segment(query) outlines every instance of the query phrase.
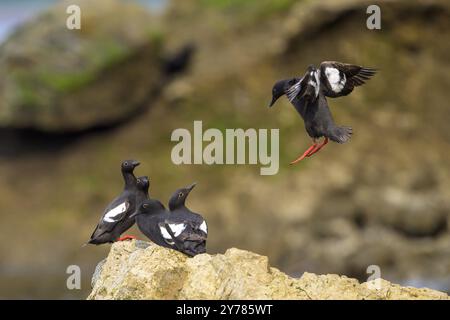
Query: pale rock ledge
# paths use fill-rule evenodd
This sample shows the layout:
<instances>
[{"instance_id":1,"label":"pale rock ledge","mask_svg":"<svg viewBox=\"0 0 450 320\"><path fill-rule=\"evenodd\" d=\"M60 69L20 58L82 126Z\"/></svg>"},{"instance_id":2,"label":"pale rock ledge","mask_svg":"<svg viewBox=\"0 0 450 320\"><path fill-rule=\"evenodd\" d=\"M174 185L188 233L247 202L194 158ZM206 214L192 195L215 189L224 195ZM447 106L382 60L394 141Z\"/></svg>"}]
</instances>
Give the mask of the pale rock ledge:
<instances>
[{"instance_id":1,"label":"pale rock ledge","mask_svg":"<svg viewBox=\"0 0 450 320\"><path fill-rule=\"evenodd\" d=\"M107 258L98 265L92 280L93 290L87 299L449 299L448 295L442 292L424 288L403 287L380 279L381 286L377 289L367 283L360 284L357 280L333 274L319 275L305 272L301 278L291 278L277 269L269 266L268 258L251 252L232 248L221 254L212 255L204 254L191 258L173 250L163 248L147 242L133 240L114 243Z\"/></svg>"}]
</instances>

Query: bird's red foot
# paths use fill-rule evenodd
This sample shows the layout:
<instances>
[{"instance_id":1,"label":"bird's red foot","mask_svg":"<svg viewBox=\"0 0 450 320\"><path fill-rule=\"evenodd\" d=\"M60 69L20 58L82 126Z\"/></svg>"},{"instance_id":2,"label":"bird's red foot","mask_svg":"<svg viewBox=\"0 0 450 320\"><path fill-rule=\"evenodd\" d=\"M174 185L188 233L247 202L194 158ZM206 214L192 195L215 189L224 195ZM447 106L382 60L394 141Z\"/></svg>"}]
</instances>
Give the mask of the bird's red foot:
<instances>
[{"instance_id":1,"label":"bird's red foot","mask_svg":"<svg viewBox=\"0 0 450 320\"><path fill-rule=\"evenodd\" d=\"M311 146L299 157L295 160L290 163L291 165L301 161L302 160L307 157L309 157L321 150L328 142L329 141L328 138L325 138L323 142L319 144L315 143Z\"/></svg>"},{"instance_id":2,"label":"bird's red foot","mask_svg":"<svg viewBox=\"0 0 450 320\"><path fill-rule=\"evenodd\" d=\"M311 151L315 148L316 148L317 144L315 143L307 149L302 155L295 160L290 163L291 165L296 163L302 160L309 155Z\"/></svg>"},{"instance_id":3,"label":"bird's red foot","mask_svg":"<svg viewBox=\"0 0 450 320\"><path fill-rule=\"evenodd\" d=\"M119 238L117 241L121 241L130 240L134 239L137 240L137 237L130 235L126 235L124 236Z\"/></svg>"},{"instance_id":4,"label":"bird's red foot","mask_svg":"<svg viewBox=\"0 0 450 320\"><path fill-rule=\"evenodd\" d=\"M328 138L325 138L323 142L320 144L316 146L316 148L311 151L307 156L308 157L309 157L321 150L328 142L329 141Z\"/></svg>"}]
</instances>

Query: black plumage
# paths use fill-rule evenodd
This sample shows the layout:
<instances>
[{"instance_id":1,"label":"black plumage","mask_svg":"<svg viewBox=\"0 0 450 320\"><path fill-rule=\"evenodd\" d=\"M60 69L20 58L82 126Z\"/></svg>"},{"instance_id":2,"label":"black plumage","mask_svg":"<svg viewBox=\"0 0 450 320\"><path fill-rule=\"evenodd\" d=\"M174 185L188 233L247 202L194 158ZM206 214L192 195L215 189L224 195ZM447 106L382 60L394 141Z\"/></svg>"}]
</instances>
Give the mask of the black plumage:
<instances>
[{"instance_id":1,"label":"black plumage","mask_svg":"<svg viewBox=\"0 0 450 320\"><path fill-rule=\"evenodd\" d=\"M192 211L186 207L185 203L188 196L193 189L196 185L196 182L186 187L182 188L175 191L172 195L169 200L169 209L172 214L183 215L190 218L189 219L196 222L195 227L207 237L208 230L207 228L207 224L204 218L199 214Z\"/></svg>"},{"instance_id":2,"label":"black plumage","mask_svg":"<svg viewBox=\"0 0 450 320\"><path fill-rule=\"evenodd\" d=\"M135 217L138 228L153 242L161 246L177 250L186 254L192 256L206 252L206 234L200 228L196 219L190 214L179 212L169 212L160 201L153 199L148 199L143 202L136 212L131 217Z\"/></svg>"},{"instance_id":3,"label":"black plumage","mask_svg":"<svg viewBox=\"0 0 450 320\"><path fill-rule=\"evenodd\" d=\"M292 164L311 156L322 148L327 144L329 139L338 143L345 143L350 140L352 133L352 128L347 126L337 126L329 109L326 97L334 98L348 95L353 91L354 87L361 85L376 73L375 69L332 61L326 61L321 63L319 70L310 65L302 78L294 78L277 81L272 90L272 100L269 106L272 106L281 96L286 95L304 121L306 131L313 141L313 145L309 148L299 157L290 164ZM322 137L326 138L321 144L316 141Z\"/></svg>"},{"instance_id":4,"label":"black plumage","mask_svg":"<svg viewBox=\"0 0 450 320\"><path fill-rule=\"evenodd\" d=\"M112 201L106 208L88 243L89 244L97 244L109 243L117 241L123 232L129 229L135 222L134 218L130 218L130 215L135 212L137 200L145 197L145 192L138 189L137 180L133 173L135 167L139 165L139 162L135 160L127 160L122 162L121 169L124 181L124 188L121 194Z\"/></svg>"},{"instance_id":5,"label":"black plumage","mask_svg":"<svg viewBox=\"0 0 450 320\"><path fill-rule=\"evenodd\" d=\"M310 99L306 97L295 97L291 102L304 120L305 124L305 128L308 134L311 138L316 139L323 137L329 138L331 140L338 143L345 143L350 139L352 132L352 127L338 126L335 123L327 102L326 97L321 93L319 93L318 97L314 99Z\"/></svg>"},{"instance_id":6,"label":"black plumage","mask_svg":"<svg viewBox=\"0 0 450 320\"><path fill-rule=\"evenodd\" d=\"M137 193L136 200L136 209L138 208L143 201L149 198L149 188L150 182L148 176L142 176L137 178L136 183L138 191Z\"/></svg>"}]
</instances>

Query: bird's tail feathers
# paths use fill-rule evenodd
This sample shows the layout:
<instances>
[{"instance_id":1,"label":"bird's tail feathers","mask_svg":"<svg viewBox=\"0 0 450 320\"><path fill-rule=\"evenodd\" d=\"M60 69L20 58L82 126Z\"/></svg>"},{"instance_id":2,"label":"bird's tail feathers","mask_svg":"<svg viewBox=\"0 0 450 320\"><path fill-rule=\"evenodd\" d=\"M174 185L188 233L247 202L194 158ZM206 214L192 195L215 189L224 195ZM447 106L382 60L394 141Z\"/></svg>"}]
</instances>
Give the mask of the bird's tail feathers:
<instances>
[{"instance_id":1,"label":"bird's tail feathers","mask_svg":"<svg viewBox=\"0 0 450 320\"><path fill-rule=\"evenodd\" d=\"M89 240L80 247L84 247L90 244L92 244L96 245L100 244L97 240L96 238L92 238Z\"/></svg>"},{"instance_id":2,"label":"bird's tail feathers","mask_svg":"<svg viewBox=\"0 0 450 320\"><path fill-rule=\"evenodd\" d=\"M351 127L343 126L341 127L337 127L333 129L329 137L332 141L343 144L344 143L348 142L350 140L352 133L352 129Z\"/></svg>"}]
</instances>

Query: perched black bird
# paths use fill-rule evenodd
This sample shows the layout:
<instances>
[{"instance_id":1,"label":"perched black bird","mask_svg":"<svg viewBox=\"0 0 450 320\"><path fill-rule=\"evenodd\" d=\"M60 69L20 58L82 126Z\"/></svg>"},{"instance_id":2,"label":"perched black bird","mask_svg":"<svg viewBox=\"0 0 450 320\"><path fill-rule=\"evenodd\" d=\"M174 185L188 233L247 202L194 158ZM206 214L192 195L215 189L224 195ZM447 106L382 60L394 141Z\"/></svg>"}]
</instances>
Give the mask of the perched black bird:
<instances>
[{"instance_id":1,"label":"perched black bird","mask_svg":"<svg viewBox=\"0 0 450 320\"><path fill-rule=\"evenodd\" d=\"M286 95L303 119L305 123L305 128L308 134L313 140L313 145L309 148L299 157L290 164L296 163L316 153L328 143L329 139L338 143L344 143L348 141L352 134L352 128L344 126L337 126L334 121L331 113L329 109L326 97L334 98L348 95L353 91L354 87L361 85L376 73L376 69L369 68L337 62L326 61L321 63L318 70L311 64L302 78L294 78L283 80L276 82L272 90L272 100L269 106L271 107L281 96ZM326 138L322 143L318 143L317 140L322 137Z\"/></svg>"},{"instance_id":2,"label":"perched black bird","mask_svg":"<svg viewBox=\"0 0 450 320\"><path fill-rule=\"evenodd\" d=\"M136 204L136 209L138 208L143 201L149 198L149 191L148 193L150 183L149 180L148 176L142 176L137 178L136 182L137 188L140 191L137 193Z\"/></svg>"},{"instance_id":3,"label":"perched black bird","mask_svg":"<svg viewBox=\"0 0 450 320\"><path fill-rule=\"evenodd\" d=\"M133 173L135 167L139 165L139 162L135 160L126 160L122 162L121 169L124 180L124 191L110 203L105 210L103 215L99 222L90 239L87 244L100 244L107 243L133 238L132 236L127 236L123 238L120 238L121 234L130 228L135 222L135 220L129 216L135 212L137 200L146 198L146 194L145 187L148 190L148 181L140 181L141 191L138 187L136 178ZM147 187L144 186L147 182Z\"/></svg>"},{"instance_id":4,"label":"perched black bird","mask_svg":"<svg viewBox=\"0 0 450 320\"><path fill-rule=\"evenodd\" d=\"M186 207L185 204L186 199L189 194L196 185L196 182L186 187L182 188L175 191L169 200L169 209L172 214L178 214L188 216L194 221L195 221L197 225L199 230L205 234L205 237L207 237L208 231L207 224L203 217L200 214L193 212Z\"/></svg>"},{"instance_id":5,"label":"perched black bird","mask_svg":"<svg viewBox=\"0 0 450 320\"><path fill-rule=\"evenodd\" d=\"M171 248L191 256L206 252L206 236L204 232L199 230L199 226L195 219L193 219L192 215L180 213L172 213L168 211L160 201L153 199L144 200L138 210L130 217L135 217L138 227L150 240L159 245L167 248Z\"/></svg>"}]
</instances>

